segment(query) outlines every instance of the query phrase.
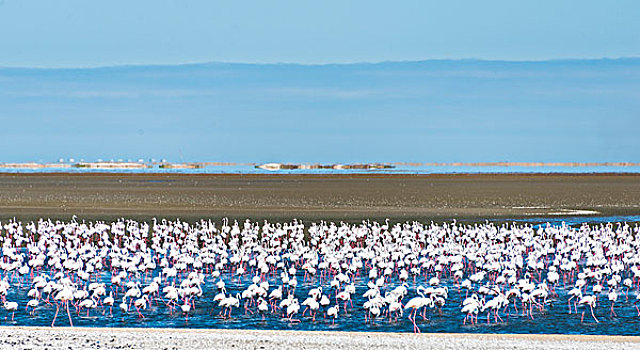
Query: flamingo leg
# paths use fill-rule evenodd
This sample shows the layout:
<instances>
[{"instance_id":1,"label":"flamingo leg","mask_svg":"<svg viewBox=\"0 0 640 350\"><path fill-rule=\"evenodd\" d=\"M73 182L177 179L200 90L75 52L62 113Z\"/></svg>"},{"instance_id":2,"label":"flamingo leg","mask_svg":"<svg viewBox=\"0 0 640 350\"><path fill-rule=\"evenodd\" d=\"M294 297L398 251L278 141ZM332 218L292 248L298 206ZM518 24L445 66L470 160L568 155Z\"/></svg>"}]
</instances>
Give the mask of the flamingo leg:
<instances>
[{"instance_id":1,"label":"flamingo leg","mask_svg":"<svg viewBox=\"0 0 640 350\"><path fill-rule=\"evenodd\" d=\"M618 317L617 316L617 315L614 310L614 305L612 302L611 307L611 315Z\"/></svg>"},{"instance_id":2,"label":"flamingo leg","mask_svg":"<svg viewBox=\"0 0 640 350\"><path fill-rule=\"evenodd\" d=\"M54 315L53 321L52 322L51 327L54 327L55 321L57 317L59 310L59 304L56 303L56 311Z\"/></svg>"},{"instance_id":3,"label":"flamingo leg","mask_svg":"<svg viewBox=\"0 0 640 350\"><path fill-rule=\"evenodd\" d=\"M66 308L70 323L70 326L73 327L72 319L70 313L68 305L68 302L65 302Z\"/></svg>"},{"instance_id":4,"label":"flamingo leg","mask_svg":"<svg viewBox=\"0 0 640 350\"><path fill-rule=\"evenodd\" d=\"M592 316L596 322L597 323L599 323L598 319L595 316L593 309L593 308L590 304L590 308Z\"/></svg>"}]
</instances>

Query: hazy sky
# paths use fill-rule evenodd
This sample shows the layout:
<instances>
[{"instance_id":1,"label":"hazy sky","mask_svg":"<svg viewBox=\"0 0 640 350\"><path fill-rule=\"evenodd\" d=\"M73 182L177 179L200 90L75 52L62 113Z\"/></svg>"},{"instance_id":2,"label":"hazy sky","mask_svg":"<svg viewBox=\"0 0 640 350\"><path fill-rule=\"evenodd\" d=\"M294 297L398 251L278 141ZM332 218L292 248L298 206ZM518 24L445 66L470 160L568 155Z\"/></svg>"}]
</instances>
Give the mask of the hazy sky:
<instances>
[{"instance_id":1,"label":"hazy sky","mask_svg":"<svg viewBox=\"0 0 640 350\"><path fill-rule=\"evenodd\" d=\"M545 0L525 1L503 0L438 1L420 0L395 1L361 0L325 0L321 1L291 0L254 1L238 0L117 0L103 1L69 0L0 0L0 66L58 67L63 66L95 66L129 64L174 64L192 62L257 62L332 63L464 58L516 60L541 60L563 58L638 57L640 52L640 0Z\"/></svg>"},{"instance_id":2,"label":"hazy sky","mask_svg":"<svg viewBox=\"0 0 640 350\"><path fill-rule=\"evenodd\" d=\"M0 69L0 161L54 161L61 157L94 159L165 158L175 161L301 162L434 161L640 161L640 59L615 60L524 62L451 61L313 66L288 65L220 64L89 69Z\"/></svg>"}]
</instances>

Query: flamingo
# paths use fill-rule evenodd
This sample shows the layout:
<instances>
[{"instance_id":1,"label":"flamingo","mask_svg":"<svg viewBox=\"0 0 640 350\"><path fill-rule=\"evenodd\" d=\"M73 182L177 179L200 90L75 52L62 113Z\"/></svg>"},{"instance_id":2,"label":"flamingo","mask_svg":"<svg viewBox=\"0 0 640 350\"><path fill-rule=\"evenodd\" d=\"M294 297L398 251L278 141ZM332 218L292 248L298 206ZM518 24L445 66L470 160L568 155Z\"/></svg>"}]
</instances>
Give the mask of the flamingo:
<instances>
[{"instance_id":1,"label":"flamingo","mask_svg":"<svg viewBox=\"0 0 640 350\"><path fill-rule=\"evenodd\" d=\"M596 323L600 323L599 322L594 313L593 308L594 307L596 303L596 299L595 295L586 295L588 296L583 296L578 302L579 305L588 305L591 311L592 316ZM585 321L584 320L584 310L582 313L581 322Z\"/></svg>"},{"instance_id":2,"label":"flamingo","mask_svg":"<svg viewBox=\"0 0 640 350\"><path fill-rule=\"evenodd\" d=\"M300 322L300 320L295 319L291 318L296 314L298 313L300 307L297 299L293 299L292 303L291 304L287 306L286 312L289 319L289 321L293 321Z\"/></svg>"},{"instance_id":3,"label":"flamingo","mask_svg":"<svg viewBox=\"0 0 640 350\"><path fill-rule=\"evenodd\" d=\"M71 327L73 327L73 323L71 317L68 305L69 301L74 301L73 290L68 286L63 286L61 290L53 297L56 302L56 311L53 318L52 322L51 327L54 327L55 321L57 317L59 311L60 303L65 305Z\"/></svg>"},{"instance_id":4,"label":"flamingo","mask_svg":"<svg viewBox=\"0 0 640 350\"><path fill-rule=\"evenodd\" d=\"M12 312L12 316L11 321L15 320L14 319L15 312L18 308L18 303L16 302L11 302L5 301L3 305L6 310Z\"/></svg>"},{"instance_id":5,"label":"flamingo","mask_svg":"<svg viewBox=\"0 0 640 350\"><path fill-rule=\"evenodd\" d=\"M619 294L618 293L616 290L610 290L608 294L608 300L610 301L611 305L610 311L610 315L617 316L614 310L614 305L615 303L618 299Z\"/></svg>"},{"instance_id":6,"label":"flamingo","mask_svg":"<svg viewBox=\"0 0 640 350\"><path fill-rule=\"evenodd\" d=\"M25 310L29 310L27 309L30 308L33 310L30 313L30 315L33 315L35 313L35 309L39 304L39 300L35 299L32 299L27 302L27 304Z\"/></svg>"},{"instance_id":7,"label":"flamingo","mask_svg":"<svg viewBox=\"0 0 640 350\"><path fill-rule=\"evenodd\" d=\"M335 319L338 317L339 311L339 305L334 305L327 310L327 316L331 318L332 318L332 325L336 324L335 323Z\"/></svg>"},{"instance_id":8,"label":"flamingo","mask_svg":"<svg viewBox=\"0 0 640 350\"><path fill-rule=\"evenodd\" d=\"M407 302L405 306L405 310L410 309L412 310L408 317L412 321L414 328L414 333L422 333L417 325L415 318L419 309L427 305L429 300L424 295L424 287L420 286L416 289L419 296L411 299Z\"/></svg>"}]
</instances>

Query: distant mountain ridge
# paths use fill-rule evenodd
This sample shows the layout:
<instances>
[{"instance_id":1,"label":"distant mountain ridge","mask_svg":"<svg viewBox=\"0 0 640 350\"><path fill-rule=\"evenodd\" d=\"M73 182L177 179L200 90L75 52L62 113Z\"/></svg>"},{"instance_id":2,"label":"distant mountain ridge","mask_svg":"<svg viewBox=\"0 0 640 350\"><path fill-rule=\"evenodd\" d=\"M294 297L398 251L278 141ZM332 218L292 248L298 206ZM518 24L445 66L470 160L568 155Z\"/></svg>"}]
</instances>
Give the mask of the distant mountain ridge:
<instances>
[{"instance_id":1,"label":"distant mountain ridge","mask_svg":"<svg viewBox=\"0 0 640 350\"><path fill-rule=\"evenodd\" d=\"M468 64L485 66L498 65L507 65L518 66L529 65L533 66L540 65L568 64L572 65L579 64L599 64L603 63L612 64L635 64L640 65L640 57L630 57L608 58L576 58L541 60L490 60L470 58L462 59L434 59L398 61L363 62L341 63L305 64L290 62L260 63L240 62L219 62L215 61L205 62L196 62L176 64L122 64L98 66L78 67L38 67L0 66L0 70L65 70L69 71L78 70L90 70L144 68L190 68L213 67L329 67L359 67L400 66L424 66L435 65L439 66L448 65L468 65Z\"/></svg>"}]
</instances>

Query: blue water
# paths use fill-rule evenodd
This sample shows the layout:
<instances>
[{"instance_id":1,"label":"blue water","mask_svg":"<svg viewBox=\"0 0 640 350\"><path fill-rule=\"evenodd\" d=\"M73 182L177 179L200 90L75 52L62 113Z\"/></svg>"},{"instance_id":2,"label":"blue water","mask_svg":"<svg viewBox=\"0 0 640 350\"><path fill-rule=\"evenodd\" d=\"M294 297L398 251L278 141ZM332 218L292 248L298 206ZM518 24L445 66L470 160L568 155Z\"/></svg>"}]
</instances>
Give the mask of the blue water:
<instances>
[{"instance_id":1,"label":"blue water","mask_svg":"<svg viewBox=\"0 0 640 350\"><path fill-rule=\"evenodd\" d=\"M520 173L562 173L566 174L573 173L581 174L598 173L640 173L640 166L619 167L615 166L590 166L580 167L558 166L538 166L534 167L514 166L407 166L403 165L388 169L316 169L268 170L257 168L252 165L231 165L229 166L208 166L196 169L169 169L156 167L139 169L98 169L76 168L49 168L27 169L0 168L0 172L15 173L51 173L55 172L76 173L128 173L141 174L150 173L173 174L294 174L467 174Z\"/></svg>"},{"instance_id":2,"label":"blue water","mask_svg":"<svg viewBox=\"0 0 640 350\"><path fill-rule=\"evenodd\" d=\"M281 315L267 313L264 317L257 314L245 313L239 309L233 310L231 319L224 319L217 314L222 310L212 300L217 293L214 280L209 276L203 288L205 292L196 302L196 308L190 313L188 321L180 311L171 313L164 304L154 304L143 311L145 318L139 318L134 308L125 314L117 307L118 299L112 311L114 316L109 316L108 309L92 309L87 318L85 310L78 315L71 306L73 326L96 327L139 327L249 329L306 330L398 332L413 332L413 327L406 314L395 321L380 318L371 323L365 323L362 294L367 290L365 275L356 280L357 291L354 295L353 308L349 307L346 315L341 308L339 316L333 325L319 313L314 323L308 315L301 317L303 306L297 318L302 322L290 322ZM486 314L480 314L478 325L463 325L464 316L460 312L460 304L465 295L464 290L459 294L456 287L449 281L449 298L441 313L434 309L427 312L427 321L418 316L417 322L422 332L477 333L582 334L635 335L640 328L640 319L632 303L637 297L631 293L627 303L623 294L616 306L617 317L609 317L609 302L603 293L595 313L601 323L595 323L587 310L584 323L580 323L580 314L568 314L566 292L572 287L556 289L560 298L552 298L544 313L534 311L534 321L518 313L510 306L511 316L501 315L505 322L486 324ZM54 305L41 304L33 317L24 311L29 287L24 286L13 289L7 296L8 300L17 301L20 305L13 322L9 312L1 311L2 325L37 326L50 326L55 309ZM309 290L321 284L316 280L299 284L295 294L301 302L306 298ZM229 278L225 278L229 293L239 293L252 282L247 277L239 283L232 283ZM68 317L62 310L56 322L56 326L69 326ZM409 281L409 294L406 299L415 296L413 281ZM110 282L110 274L104 273L101 279L106 283ZM427 285L427 281L421 280L415 284ZM298 280L302 281L303 276L299 273ZM397 281L388 286L398 286ZM329 290L328 281L324 286ZM278 282L271 277L270 282ZM584 308L578 307L580 313Z\"/></svg>"},{"instance_id":3,"label":"blue water","mask_svg":"<svg viewBox=\"0 0 640 350\"><path fill-rule=\"evenodd\" d=\"M240 309L234 309L231 320L219 316L221 309L212 300L217 291L215 284L218 280L208 275L203 286L204 294L195 300L195 308L189 315L188 319L179 311L173 312L157 299L143 313L145 318L139 318L132 306L128 313L123 313L117 306L121 301L117 295L111 316L107 307L100 307L90 311L88 317L85 311L74 312L75 308L71 308L73 324L77 326L94 327L151 327L308 330L365 331L388 332L413 332L413 327L406 314L396 321L381 317L369 323L365 322L365 313L362 306L365 301L362 295L367 290L368 274L369 269L365 265L364 269L352 279L356 286L356 292L353 296L353 307L349 306L346 314L342 308L335 324L324 318L320 310L315 322L308 316L301 317L303 306L297 317L302 322L291 322L283 318L281 314L258 314L254 305L248 313ZM480 314L478 325L464 325L460 305L466 294L465 290L459 290L451 278L443 275L441 285L449 287L449 298L440 313L437 309L429 309L424 320L418 315L418 326L424 332L574 334L636 335L640 329L640 318L633 303L638 293L632 289L626 300L625 288L620 288L621 296L615 306L617 316L610 316L610 303L605 292L601 294L595 312L600 322L595 324L587 309L584 322L580 321L580 314L569 313L567 292L573 287L573 280L565 286L561 280L556 290L558 295L549 299L544 311L534 310L534 320L522 315L520 304L517 313L511 304L508 313L500 313L505 322L487 323L485 312ZM2 325L39 326L50 326L55 309L55 305L42 302L32 317L24 310L30 285L13 273L2 273L10 279L12 286L5 299L19 302L19 307L12 322L10 312L0 309L0 317ZM335 293L331 291L329 284L331 277L322 278L318 276L305 280L303 271L298 265L298 287L294 294L302 302L311 288L321 286L335 305ZM222 275L228 294L239 293L251 284L252 271L248 270L241 280L225 271ZM561 220L568 224L601 223L616 221L640 222L640 216L622 217L577 217ZM418 285L428 286L427 280L435 275L432 271L416 280L408 279L409 294L405 297L404 302L416 295L415 290ZM152 276L158 276L159 267L152 274L131 278L144 286L150 284ZM522 220L529 222L548 222L553 225L564 224L556 218L538 218ZM69 326L68 318L63 309L58 316L55 326ZM108 270L95 277L110 286L111 274ZM391 279L381 291L383 295L387 289L400 285L400 280ZM267 279L271 285L270 291L280 283L280 278L269 275ZM622 274L622 278L631 277L627 268ZM578 307L581 313L585 308Z\"/></svg>"}]
</instances>

